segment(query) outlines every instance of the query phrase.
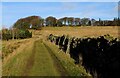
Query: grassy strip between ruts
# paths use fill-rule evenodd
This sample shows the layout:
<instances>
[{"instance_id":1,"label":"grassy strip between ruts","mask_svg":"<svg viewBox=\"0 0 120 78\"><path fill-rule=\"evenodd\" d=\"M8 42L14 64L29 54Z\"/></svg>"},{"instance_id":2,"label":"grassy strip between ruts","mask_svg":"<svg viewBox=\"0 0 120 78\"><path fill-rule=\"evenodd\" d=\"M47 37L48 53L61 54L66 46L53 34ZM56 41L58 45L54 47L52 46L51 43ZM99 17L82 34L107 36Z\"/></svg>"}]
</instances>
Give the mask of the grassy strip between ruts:
<instances>
[{"instance_id":1,"label":"grassy strip between ruts","mask_svg":"<svg viewBox=\"0 0 120 78\"><path fill-rule=\"evenodd\" d=\"M85 69L81 66L80 67L75 65L74 62L74 60L69 57L69 54L65 54L65 53L60 51L56 45L52 44L49 42L45 41L44 43L50 48L51 48L52 52L54 52L54 54L55 54L57 58L63 66L67 71L68 72L70 76L79 76L84 77L85 76L90 78L91 77L90 74L86 73Z\"/></svg>"},{"instance_id":2,"label":"grassy strip between ruts","mask_svg":"<svg viewBox=\"0 0 120 78\"><path fill-rule=\"evenodd\" d=\"M35 55L34 58L32 56L31 59L36 59L34 61L34 62L33 66L30 71L28 75L31 76L60 76L59 72L58 72L53 64L53 60L50 55L48 51L44 45L41 39L35 42L34 51Z\"/></svg>"}]
</instances>

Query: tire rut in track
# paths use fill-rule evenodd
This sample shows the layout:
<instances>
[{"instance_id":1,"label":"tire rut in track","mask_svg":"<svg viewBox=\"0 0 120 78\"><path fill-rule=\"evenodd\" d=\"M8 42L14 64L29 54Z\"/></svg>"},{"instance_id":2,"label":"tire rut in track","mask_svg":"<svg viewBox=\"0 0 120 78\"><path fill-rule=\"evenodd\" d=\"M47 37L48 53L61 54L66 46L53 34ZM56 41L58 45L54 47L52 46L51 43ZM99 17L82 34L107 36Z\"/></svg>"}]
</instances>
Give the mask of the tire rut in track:
<instances>
[{"instance_id":1,"label":"tire rut in track","mask_svg":"<svg viewBox=\"0 0 120 78\"><path fill-rule=\"evenodd\" d=\"M35 58L34 60L36 51L35 46L36 48L36 42L35 40L33 47L32 52L29 58L28 58L26 66L22 75L24 76L28 76L30 70L34 64Z\"/></svg>"},{"instance_id":2,"label":"tire rut in track","mask_svg":"<svg viewBox=\"0 0 120 78\"><path fill-rule=\"evenodd\" d=\"M54 64L54 65L59 73L60 73L61 76L68 76L69 75L67 71L62 65L60 62L60 61L53 52L49 46L48 46L44 43L43 43L46 48L51 56L53 60Z\"/></svg>"}]
</instances>

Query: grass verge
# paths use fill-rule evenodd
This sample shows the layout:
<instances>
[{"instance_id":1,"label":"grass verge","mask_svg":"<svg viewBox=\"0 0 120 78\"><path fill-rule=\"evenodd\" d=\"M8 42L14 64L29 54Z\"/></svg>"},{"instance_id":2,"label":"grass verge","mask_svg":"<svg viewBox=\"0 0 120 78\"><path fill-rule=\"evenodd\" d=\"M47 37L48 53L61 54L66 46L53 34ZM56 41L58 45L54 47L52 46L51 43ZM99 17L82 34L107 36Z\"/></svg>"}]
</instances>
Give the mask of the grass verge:
<instances>
[{"instance_id":1,"label":"grass verge","mask_svg":"<svg viewBox=\"0 0 120 78\"><path fill-rule=\"evenodd\" d=\"M74 60L70 58L68 54L66 54L63 52L59 52L59 50L57 46L46 41L47 42L44 42L47 46L51 48L52 52L54 52L54 54L55 54L57 58L65 69L66 69L70 76L77 76L84 77L85 76L90 78L90 74L86 73L85 69L81 66L79 68L78 66L74 64Z\"/></svg>"}]
</instances>

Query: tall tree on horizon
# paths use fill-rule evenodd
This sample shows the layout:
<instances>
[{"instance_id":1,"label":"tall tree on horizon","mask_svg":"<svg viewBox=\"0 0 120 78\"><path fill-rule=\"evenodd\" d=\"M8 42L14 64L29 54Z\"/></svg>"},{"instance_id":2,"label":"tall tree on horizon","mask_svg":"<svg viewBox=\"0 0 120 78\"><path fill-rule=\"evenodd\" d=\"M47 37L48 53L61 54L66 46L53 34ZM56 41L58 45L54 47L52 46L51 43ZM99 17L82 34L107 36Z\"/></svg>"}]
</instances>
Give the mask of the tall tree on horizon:
<instances>
[{"instance_id":1,"label":"tall tree on horizon","mask_svg":"<svg viewBox=\"0 0 120 78\"><path fill-rule=\"evenodd\" d=\"M80 26L81 25L80 18L76 18L75 17L74 22L76 26Z\"/></svg>"},{"instance_id":2,"label":"tall tree on horizon","mask_svg":"<svg viewBox=\"0 0 120 78\"><path fill-rule=\"evenodd\" d=\"M88 22L90 21L90 18L82 18L81 21L82 26L88 26Z\"/></svg>"},{"instance_id":3,"label":"tall tree on horizon","mask_svg":"<svg viewBox=\"0 0 120 78\"><path fill-rule=\"evenodd\" d=\"M57 26L61 26L60 27L64 25L62 24L63 20L62 19L58 19L57 22Z\"/></svg>"},{"instance_id":4,"label":"tall tree on horizon","mask_svg":"<svg viewBox=\"0 0 120 78\"><path fill-rule=\"evenodd\" d=\"M50 16L45 19L46 23L46 26L57 26L57 19L54 17L52 16Z\"/></svg>"},{"instance_id":5,"label":"tall tree on horizon","mask_svg":"<svg viewBox=\"0 0 120 78\"><path fill-rule=\"evenodd\" d=\"M43 18L42 18L38 16L29 16L29 17L18 19L17 22L14 23L13 28L17 28L21 29L26 28L24 29L35 28L42 26L44 22Z\"/></svg>"},{"instance_id":6,"label":"tall tree on horizon","mask_svg":"<svg viewBox=\"0 0 120 78\"><path fill-rule=\"evenodd\" d=\"M66 25L67 27L68 21L68 17L63 17L62 19L61 17L62 23L65 27Z\"/></svg>"},{"instance_id":7,"label":"tall tree on horizon","mask_svg":"<svg viewBox=\"0 0 120 78\"><path fill-rule=\"evenodd\" d=\"M68 17L68 24L69 26L73 26L74 24L74 17Z\"/></svg>"}]
</instances>

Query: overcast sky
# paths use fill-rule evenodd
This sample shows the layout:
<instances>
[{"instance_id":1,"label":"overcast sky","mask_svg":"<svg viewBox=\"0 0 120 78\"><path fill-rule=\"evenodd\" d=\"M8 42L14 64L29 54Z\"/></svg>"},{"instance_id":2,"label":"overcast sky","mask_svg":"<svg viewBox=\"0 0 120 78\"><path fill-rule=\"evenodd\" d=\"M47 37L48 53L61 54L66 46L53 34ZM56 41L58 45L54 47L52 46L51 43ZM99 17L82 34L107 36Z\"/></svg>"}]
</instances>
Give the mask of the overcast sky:
<instances>
[{"instance_id":1,"label":"overcast sky","mask_svg":"<svg viewBox=\"0 0 120 78\"><path fill-rule=\"evenodd\" d=\"M101 18L102 19L113 19L113 18L118 16L118 2L2 2L2 25L8 27L12 26L19 18L23 18L29 16L35 15L40 16L44 18L48 17L49 16L53 16L57 18L60 18L65 16L72 17L77 17L81 18L85 17L97 19ZM6 1L8 0L3 0ZM113 0L108 0L111 1ZM14 0L10 0L12 1Z\"/></svg>"}]
</instances>

